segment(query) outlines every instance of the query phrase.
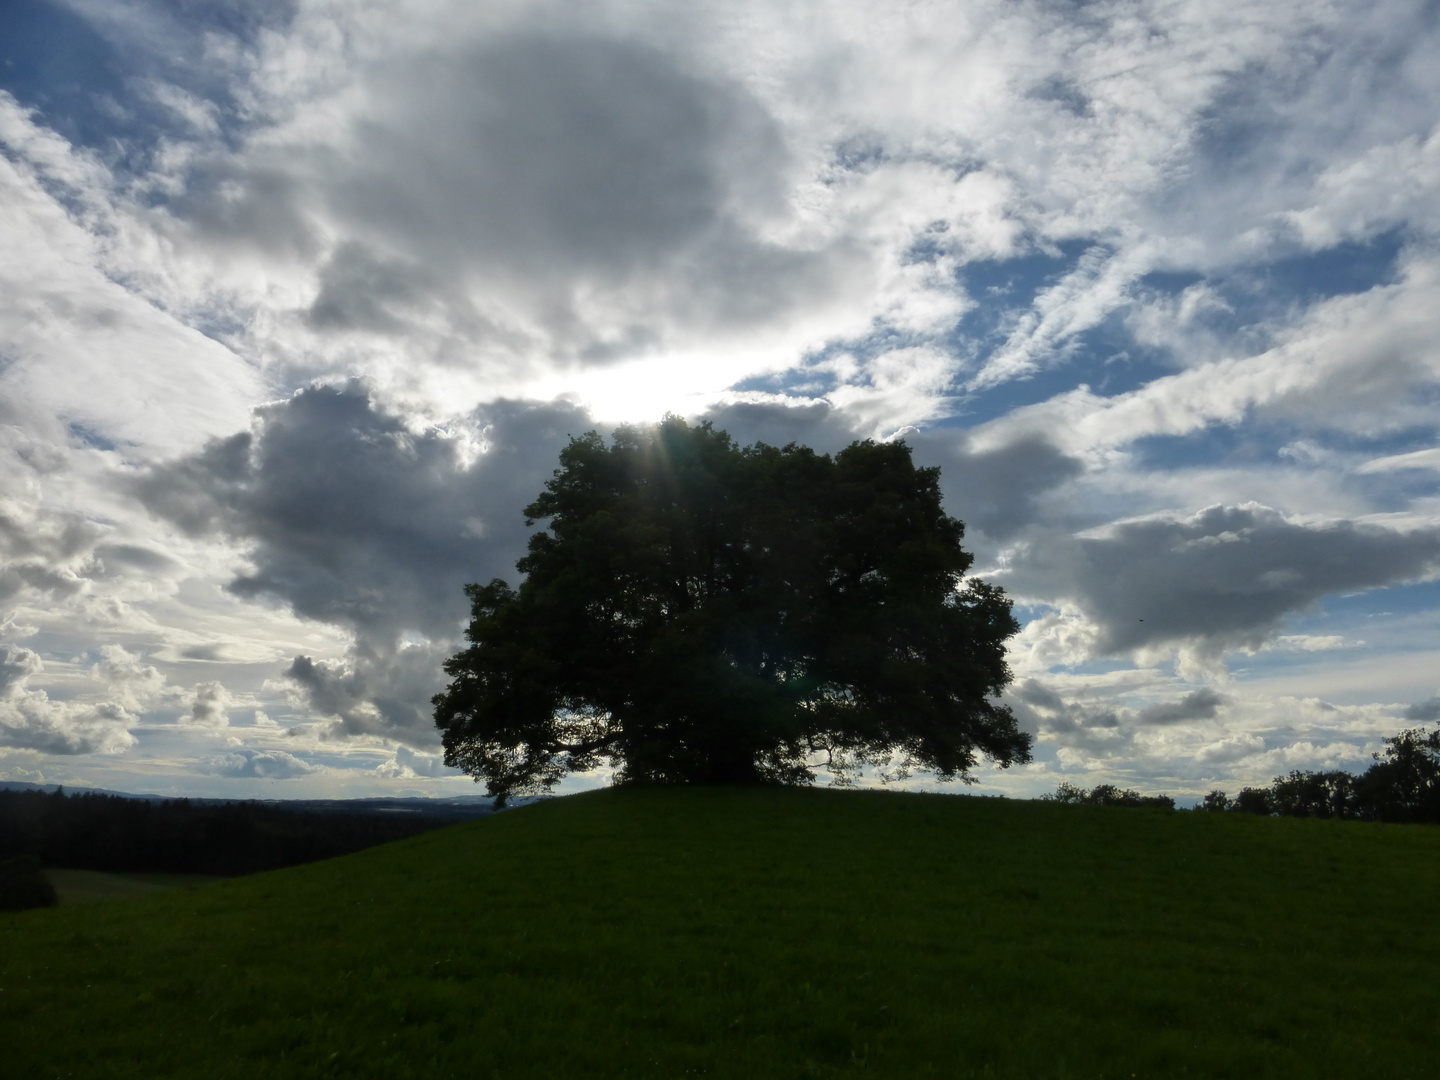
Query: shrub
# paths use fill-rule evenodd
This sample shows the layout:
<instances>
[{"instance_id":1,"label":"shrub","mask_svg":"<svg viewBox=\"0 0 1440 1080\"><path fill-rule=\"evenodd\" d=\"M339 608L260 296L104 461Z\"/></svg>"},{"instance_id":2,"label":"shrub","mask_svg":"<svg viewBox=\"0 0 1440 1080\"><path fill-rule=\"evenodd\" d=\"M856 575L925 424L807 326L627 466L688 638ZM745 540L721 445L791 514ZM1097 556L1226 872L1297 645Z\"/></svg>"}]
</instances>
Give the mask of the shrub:
<instances>
[{"instance_id":1,"label":"shrub","mask_svg":"<svg viewBox=\"0 0 1440 1080\"><path fill-rule=\"evenodd\" d=\"M1273 813L1269 790L1265 788L1258 788L1248 787L1243 789L1231 804L1230 808L1235 811L1268 816Z\"/></svg>"},{"instance_id":2,"label":"shrub","mask_svg":"<svg viewBox=\"0 0 1440 1080\"><path fill-rule=\"evenodd\" d=\"M1121 789L1112 784L1102 784L1089 791L1066 782L1061 782L1053 794L1041 797L1045 800L1071 804L1094 805L1174 809L1174 798L1165 795L1147 796L1131 789Z\"/></svg>"},{"instance_id":3,"label":"shrub","mask_svg":"<svg viewBox=\"0 0 1440 1080\"><path fill-rule=\"evenodd\" d=\"M20 854L0 859L0 910L17 911L31 908L55 906L58 900L54 887L41 870L39 860L33 855Z\"/></svg>"}]
</instances>

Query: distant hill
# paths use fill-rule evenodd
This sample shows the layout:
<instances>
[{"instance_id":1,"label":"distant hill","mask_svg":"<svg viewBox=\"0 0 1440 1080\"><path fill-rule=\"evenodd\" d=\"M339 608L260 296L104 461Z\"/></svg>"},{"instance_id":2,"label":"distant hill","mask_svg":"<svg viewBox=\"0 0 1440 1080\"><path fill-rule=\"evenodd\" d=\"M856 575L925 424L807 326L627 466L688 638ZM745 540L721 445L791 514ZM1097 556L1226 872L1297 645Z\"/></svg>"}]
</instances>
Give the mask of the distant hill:
<instances>
[{"instance_id":1,"label":"distant hill","mask_svg":"<svg viewBox=\"0 0 1440 1080\"><path fill-rule=\"evenodd\" d=\"M156 803L185 801L198 806L215 806L244 803L254 803L294 812L359 814L394 813L427 815L455 820L467 820L494 812L494 799L488 796L453 796L441 798L406 797L379 797L337 800L329 799L234 799L132 793L106 789L9 781L0 781L0 791L29 791L52 793L63 790L68 795L100 795ZM520 797L509 800L511 805L524 805L536 799Z\"/></svg>"},{"instance_id":2,"label":"distant hill","mask_svg":"<svg viewBox=\"0 0 1440 1080\"><path fill-rule=\"evenodd\" d=\"M231 875L257 872L351 853L364 848L495 813L491 798L463 797L447 799L377 798L351 800L235 800L144 795L43 785L7 783L0 790L0 857L23 855L37 857L44 867L120 873Z\"/></svg>"}]
</instances>

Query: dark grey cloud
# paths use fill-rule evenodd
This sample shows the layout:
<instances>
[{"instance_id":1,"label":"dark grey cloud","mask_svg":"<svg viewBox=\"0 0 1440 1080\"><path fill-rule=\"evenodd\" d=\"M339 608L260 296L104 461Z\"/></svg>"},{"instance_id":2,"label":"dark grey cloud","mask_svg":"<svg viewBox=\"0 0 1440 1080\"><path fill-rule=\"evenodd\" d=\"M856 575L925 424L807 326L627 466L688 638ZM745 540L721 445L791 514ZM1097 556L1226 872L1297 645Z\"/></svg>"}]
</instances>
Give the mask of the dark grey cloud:
<instances>
[{"instance_id":1,"label":"dark grey cloud","mask_svg":"<svg viewBox=\"0 0 1440 1080\"><path fill-rule=\"evenodd\" d=\"M514 32L417 56L388 56L356 70L369 105L327 136L310 129L233 153L201 157L169 210L207 236L291 254L315 265L318 290L304 317L313 330L397 333L435 323L421 314L444 311L450 327L472 341L497 341L529 356L538 348L589 363L633 356L659 343L674 325L705 331L765 322L828 290L847 253L794 249L761 236L766 223L788 212L791 159L779 126L740 82L702 75L681 59L637 42L591 34Z\"/></svg>"},{"instance_id":2,"label":"dark grey cloud","mask_svg":"<svg viewBox=\"0 0 1440 1080\"><path fill-rule=\"evenodd\" d=\"M462 584L495 576L514 578L513 563L523 552L528 534L521 509L539 493L569 435L578 435L593 426L585 414L567 405L495 404L470 417L465 434L430 428L413 433L402 418L377 408L362 386L312 388L257 411L254 429L210 444L196 454L156 467L136 483L137 493L151 510L193 534L222 533L249 544L254 569L229 583L238 596L283 600L302 616L344 626L372 640L392 640L406 629L433 636L452 637L465 617ZM468 461L466 438L483 440L486 450Z\"/></svg>"},{"instance_id":3,"label":"dark grey cloud","mask_svg":"<svg viewBox=\"0 0 1440 1080\"><path fill-rule=\"evenodd\" d=\"M84 586L78 572L86 570L90 552L104 531L74 512L32 508L23 511L18 504L6 505L0 500L0 602L5 602L27 590L56 597L72 596Z\"/></svg>"},{"instance_id":4,"label":"dark grey cloud","mask_svg":"<svg viewBox=\"0 0 1440 1080\"><path fill-rule=\"evenodd\" d=\"M1030 677L1012 688L1006 698L1025 729L1058 745L1081 750L1096 756L1115 757L1132 751L1141 728L1214 719L1227 698L1207 687L1198 688L1174 701L1156 704L1137 710L1108 704L1066 700L1049 685Z\"/></svg>"},{"instance_id":5,"label":"dark grey cloud","mask_svg":"<svg viewBox=\"0 0 1440 1080\"><path fill-rule=\"evenodd\" d=\"M961 429L906 430L902 434L919 464L939 467L947 512L963 520L972 533L977 530L993 540L1008 540L1041 517L1040 498L1083 473L1083 464L1040 436L1028 435L995 447L975 451L969 435ZM800 406L744 403L715 407L703 415L745 445L760 440L776 446L795 441L823 452L836 452L861 436L856 419L823 402Z\"/></svg>"},{"instance_id":6,"label":"dark grey cloud","mask_svg":"<svg viewBox=\"0 0 1440 1080\"><path fill-rule=\"evenodd\" d=\"M442 681L440 663L458 638L469 611L462 585L499 576L515 581L514 561L523 553L529 533L522 510L541 490L568 438L593 427L585 413L565 404L497 403L469 417L461 430L409 429L403 419L378 407L361 385L308 389L283 402L258 409L252 430L214 442L190 456L154 468L135 483L138 495L153 512L195 535L223 534L246 544L253 569L229 582L237 596L282 602L304 617L342 626L355 633L356 642L344 664L328 665L297 657L287 673L321 714L337 717L345 734L386 734L427 743L433 740L428 701Z\"/></svg>"},{"instance_id":7,"label":"dark grey cloud","mask_svg":"<svg viewBox=\"0 0 1440 1080\"><path fill-rule=\"evenodd\" d=\"M1189 643L1213 652L1235 647L1258 647L1279 628L1287 615L1308 609L1327 595L1420 579L1440 570L1440 530L1432 528L1404 531L1348 521L1320 524L1292 521L1273 509L1249 503L1243 506L1212 506L1188 518L1163 517L1120 523L1099 536L1034 541L1014 560L1012 589L1054 599L1071 598L1101 629L1097 652L1110 655L1152 645Z\"/></svg>"},{"instance_id":8,"label":"dark grey cloud","mask_svg":"<svg viewBox=\"0 0 1440 1080\"><path fill-rule=\"evenodd\" d=\"M148 575L172 573L180 568L180 564L168 554L146 545L115 543L97 545L93 552L96 560L95 574L120 574L130 571Z\"/></svg>"},{"instance_id":9,"label":"dark grey cloud","mask_svg":"<svg viewBox=\"0 0 1440 1080\"><path fill-rule=\"evenodd\" d=\"M1040 497L1082 474L1084 465L1040 436L1027 436L1010 443L977 452L969 449L965 436L942 431L911 439L921 460L933 458L942 468L941 478L948 511L996 541L1010 539L1041 517Z\"/></svg>"},{"instance_id":10,"label":"dark grey cloud","mask_svg":"<svg viewBox=\"0 0 1440 1080\"><path fill-rule=\"evenodd\" d=\"M45 563L64 562L89 551L100 535L100 530L81 515L66 511L42 510L30 515L21 514L12 509L0 507L0 557L19 560L34 558Z\"/></svg>"},{"instance_id":11,"label":"dark grey cloud","mask_svg":"<svg viewBox=\"0 0 1440 1080\"><path fill-rule=\"evenodd\" d=\"M459 265L497 258L541 276L603 270L607 275L646 268L655 257L683 249L724 219L733 196L778 206L783 198L784 145L772 120L741 87L699 78L672 58L638 43L593 36L520 34L480 43L470 54L425 56L374 72L371 86L376 102L353 132L362 156L335 177L337 206L358 222L381 223L387 233Z\"/></svg>"},{"instance_id":12,"label":"dark grey cloud","mask_svg":"<svg viewBox=\"0 0 1440 1080\"><path fill-rule=\"evenodd\" d=\"M427 746L435 742L430 698L442 687L442 663L455 649L453 638L401 647L385 641L360 640L342 661L317 661L307 656L297 656L283 674L302 691L311 709L335 720L322 734L327 737L381 735Z\"/></svg>"},{"instance_id":13,"label":"dark grey cloud","mask_svg":"<svg viewBox=\"0 0 1440 1080\"><path fill-rule=\"evenodd\" d=\"M1226 698L1210 688L1200 688L1174 702L1159 704L1140 710L1137 717L1139 723L1146 725L1164 725L1188 722L1194 720L1214 718L1219 707L1226 702Z\"/></svg>"},{"instance_id":14,"label":"dark grey cloud","mask_svg":"<svg viewBox=\"0 0 1440 1080\"><path fill-rule=\"evenodd\" d=\"M38 593L61 597L73 595L83 587L83 582L73 574L61 569L55 569L33 561L27 561L0 566L0 601L7 601L28 589Z\"/></svg>"},{"instance_id":15,"label":"dark grey cloud","mask_svg":"<svg viewBox=\"0 0 1440 1080\"><path fill-rule=\"evenodd\" d=\"M699 417L726 431L742 446L761 442L774 446L784 446L792 442L811 447L820 453L835 453L860 438L855 419L822 401L790 406L778 404L746 402L714 406Z\"/></svg>"},{"instance_id":16,"label":"dark grey cloud","mask_svg":"<svg viewBox=\"0 0 1440 1080\"><path fill-rule=\"evenodd\" d=\"M1084 750L1093 754L1112 755L1132 746L1136 728L1133 712L1103 705L1093 706L1078 702L1067 702L1052 688L1037 679L1030 678L1015 686L1006 696L1023 729L1060 745Z\"/></svg>"},{"instance_id":17,"label":"dark grey cloud","mask_svg":"<svg viewBox=\"0 0 1440 1080\"><path fill-rule=\"evenodd\" d=\"M1407 721L1425 723L1440 720L1440 695L1421 702L1413 704L1405 710L1404 717Z\"/></svg>"},{"instance_id":18,"label":"dark grey cloud","mask_svg":"<svg viewBox=\"0 0 1440 1080\"><path fill-rule=\"evenodd\" d=\"M1027 704L1053 712L1061 712L1067 707L1058 693L1038 680L1032 678L1026 680L1013 690L1014 695Z\"/></svg>"},{"instance_id":19,"label":"dark grey cloud","mask_svg":"<svg viewBox=\"0 0 1440 1080\"><path fill-rule=\"evenodd\" d=\"M426 293L436 286L424 268L399 260L380 257L362 244L352 241L341 245L321 268L319 292L306 314L307 322L315 329L359 329L382 333L398 333L406 327L405 317L424 303Z\"/></svg>"},{"instance_id":20,"label":"dark grey cloud","mask_svg":"<svg viewBox=\"0 0 1440 1080\"><path fill-rule=\"evenodd\" d=\"M211 727L222 727L228 725L227 707L231 702L230 696L221 683L213 681L197 684L194 690L194 698L188 720L192 724Z\"/></svg>"},{"instance_id":21,"label":"dark grey cloud","mask_svg":"<svg viewBox=\"0 0 1440 1080\"><path fill-rule=\"evenodd\" d=\"M307 212L309 193L301 178L278 166L259 164L240 164L230 158L206 162L190 180L187 190L169 205L171 212L195 225L210 237L273 253L315 257L321 244L316 226Z\"/></svg>"}]
</instances>

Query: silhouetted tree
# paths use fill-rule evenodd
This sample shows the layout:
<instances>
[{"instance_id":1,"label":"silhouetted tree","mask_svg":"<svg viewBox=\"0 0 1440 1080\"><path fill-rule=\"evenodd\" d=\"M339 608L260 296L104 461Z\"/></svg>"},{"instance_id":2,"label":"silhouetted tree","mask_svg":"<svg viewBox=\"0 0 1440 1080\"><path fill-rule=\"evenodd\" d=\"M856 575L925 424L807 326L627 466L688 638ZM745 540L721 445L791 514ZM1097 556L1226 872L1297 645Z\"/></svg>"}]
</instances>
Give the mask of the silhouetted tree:
<instances>
[{"instance_id":1,"label":"silhouetted tree","mask_svg":"<svg viewBox=\"0 0 1440 1080\"><path fill-rule=\"evenodd\" d=\"M1373 755L1375 762L1361 777L1341 770L1318 772L1297 770L1275 779L1268 788L1246 788L1232 801L1222 791L1212 791L1204 801L1204 809L1224 809L1268 815L1346 818L1392 822L1440 822L1440 730L1427 733L1424 728L1408 729L1386 740L1384 752Z\"/></svg>"},{"instance_id":2,"label":"silhouetted tree","mask_svg":"<svg viewBox=\"0 0 1440 1080\"><path fill-rule=\"evenodd\" d=\"M807 783L819 757L842 774L860 762L901 759L947 778L965 774L983 753L1003 765L1028 760L1030 740L996 697L1010 679L1003 643L1018 628L1001 589L964 576L974 558L962 549L963 524L942 511L938 469L916 468L905 443L856 442L833 458L803 447L737 446L725 432L670 417L655 427L621 427L609 445L595 432L571 440L545 490L525 511L530 522L549 519L517 567L525 576L517 592L501 580L471 587L470 647L446 662L452 684L434 699L448 762L483 780L494 795L545 790L566 773L610 762L621 782Z\"/></svg>"},{"instance_id":3,"label":"silhouetted tree","mask_svg":"<svg viewBox=\"0 0 1440 1080\"><path fill-rule=\"evenodd\" d=\"M1225 792L1217 789L1209 792L1197 808L1212 812L1222 812L1231 809L1231 801Z\"/></svg>"},{"instance_id":4,"label":"silhouetted tree","mask_svg":"<svg viewBox=\"0 0 1440 1080\"><path fill-rule=\"evenodd\" d=\"M1352 774L1337 770L1325 772L1304 772L1296 770L1285 777L1276 777L1268 793L1270 812L1284 816L1318 817L1323 818L1356 816L1356 779Z\"/></svg>"},{"instance_id":5,"label":"silhouetted tree","mask_svg":"<svg viewBox=\"0 0 1440 1080\"><path fill-rule=\"evenodd\" d=\"M1440 822L1440 729L1427 733L1422 727L1404 731L1389 739L1383 752L1374 755L1375 762L1356 783L1355 801L1361 816L1389 822Z\"/></svg>"},{"instance_id":6,"label":"silhouetted tree","mask_svg":"<svg viewBox=\"0 0 1440 1080\"><path fill-rule=\"evenodd\" d=\"M1238 812L1266 815L1270 815L1273 811L1268 789L1262 788L1247 787L1242 790L1231 803L1231 809Z\"/></svg>"}]
</instances>

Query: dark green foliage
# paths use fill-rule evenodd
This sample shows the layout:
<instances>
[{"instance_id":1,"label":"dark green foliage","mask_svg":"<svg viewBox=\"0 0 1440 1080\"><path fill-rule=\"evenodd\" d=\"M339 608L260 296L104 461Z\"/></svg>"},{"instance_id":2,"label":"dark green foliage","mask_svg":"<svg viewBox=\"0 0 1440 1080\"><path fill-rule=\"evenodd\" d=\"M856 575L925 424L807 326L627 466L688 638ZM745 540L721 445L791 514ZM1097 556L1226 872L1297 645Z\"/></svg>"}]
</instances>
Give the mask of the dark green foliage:
<instances>
[{"instance_id":1,"label":"dark green foliage","mask_svg":"<svg viewBox=\"0 0 1440 1080\"><path fill-rule=\"evenodd\" d=\"M1237 812L1261 815L1269 815L1273 812L1269 789L1248 787L1243 789L1230 804L1230 809Z\"/></svg>"},{"instance_id":2,"label":"dark green foliage","mask_svg":"<svg viewBox=\"0 0 1440 1080\"><path fill-rule=\"evenodd\" d=\"M558 799L324 863L106 904L0 917L0 1075L151 1080L345 1077L408 1080L634 1077L769 1080L811 1077L999 1078L1420 1078L1434 1075L1440 963L1440 831L1226 814L1151 813L1030 801L785 788L620 789Z\"/></svg>"},{"instance_id":3,"label":"dark green foliage","mask_svg":"<svg viewBox=\"0 0 1440 1080\"><path fill-rule=\"evenodd\" d=\"M1271 812L1286 816L1313 817L1356 817L1356 778L1345 771L1305 772L1296 770L1285 777L1277 777L1271 786L1269 797Z\"/></svg>"},{"instance_id":4,"label":"dark green foliage","mask_svg":"<svg viewBox=\"0 0 1440 1080\"><path fill-rule=\"evenodd\" d=\"M229 876L288 866L354 852L372 845L413 835L442 823L417 817L305 813L253 802L204 803L185 800L150 801L97 794L67 795L61 792L0 791L0 856L17 853L35 856L46 866L112 872L179 873Z\"/></svg>"},{"instance_id":5,"label":"dark green foliage","mask_svg":"<svg viewBox=\"0 0 1440 1080\"><path fill-rule=\"evenodd\" d=\"M1204 809L1228 809L1247 813L1298 817L1341 818L1399 823L1440 823L1440 730L1431 733L1419 728L1406 730L1387 740L1384 752L1374 755L1375 763L1360 777L1338 770L1322 772L1292 771L1288 776L1276 777L1269 788L1244 788L1233 801L1217 790L1206 797Z\"/></svg>"},{"instance_id":6,"label":"dark green foliage","mask_svg":"<svg viewBox=\"0 0 1440 1080\"><path fill-rule=\"evenodd\" d=\"M962 549L963 525L943 512L936 469L916 468L904 443L857 442L833 458L797 445L737 447L726 433L671 417L654 428L620 428L609 446L596 432L570 441L546 490L525 511L530 520L549 519L517 567L526 575L517 592L501 581L467 587L473 606L468 648L445 664L453 683L434 701L449 764L465 769L497 795L545 790L566 773L612 762L621 782L805 783L818 756L838 772L900 754L903 769L924 767L946 778L965 775L983 753L1003 765L1028 760L1030 739L996 697L1010 679L1003 643L1018 628L1002 590L964 576L974 558Z\"/></svg>"},{"instance_id":7,"label":"dark green foliage","mask_svg":"<svg viewBox=\"0 0 1440 1080\"><path fill-rule=\"evenodd\" d=\"M1429 733L1421 728L1407 730L1388 740L1384 752L1374 755L1375 763L1356 781L1355 802L1362 817L1383 821L1440 823L1440 729Z\"/></svg>"},{"instance_id":8,"label":"dark green foliage","mask_svg":"<svg viewBox=\"0 0 1440 1080\"><path fill-rule=\"evenodd\" d=\"M1211 790L1204 798L1197 808L1212 812L1222 812L1230 809L1231 801L1225 792L1218 790Z\"/></svg>"},{"instance_id":9,"label":"dark green foliage","mask_svg":"<svg viewBox=\"0 0 1440 1080\"><path fill-rule=\"evenodd\" d=\"M1174 810L1174 798L1165 795L1145 796L1131 789L1121 789L1112 784L1102 784L1089 791L1066 782L1061 782L1054 793L1040 797L1045 801L1079 805L1161 808Z\"/></svg>"},{"instance_id":10,"label":"dark green foliage","mask_svg":"<svg viewBox=\"0 0 1440 1080\"><path fill-rule=\"evenodd\" d=\"M58 900L54 887L43 875L39 861L35 856L23 854L0 858L0 911L16 911L39 907L55 906Z\"/></svg>"}]
</instances>

